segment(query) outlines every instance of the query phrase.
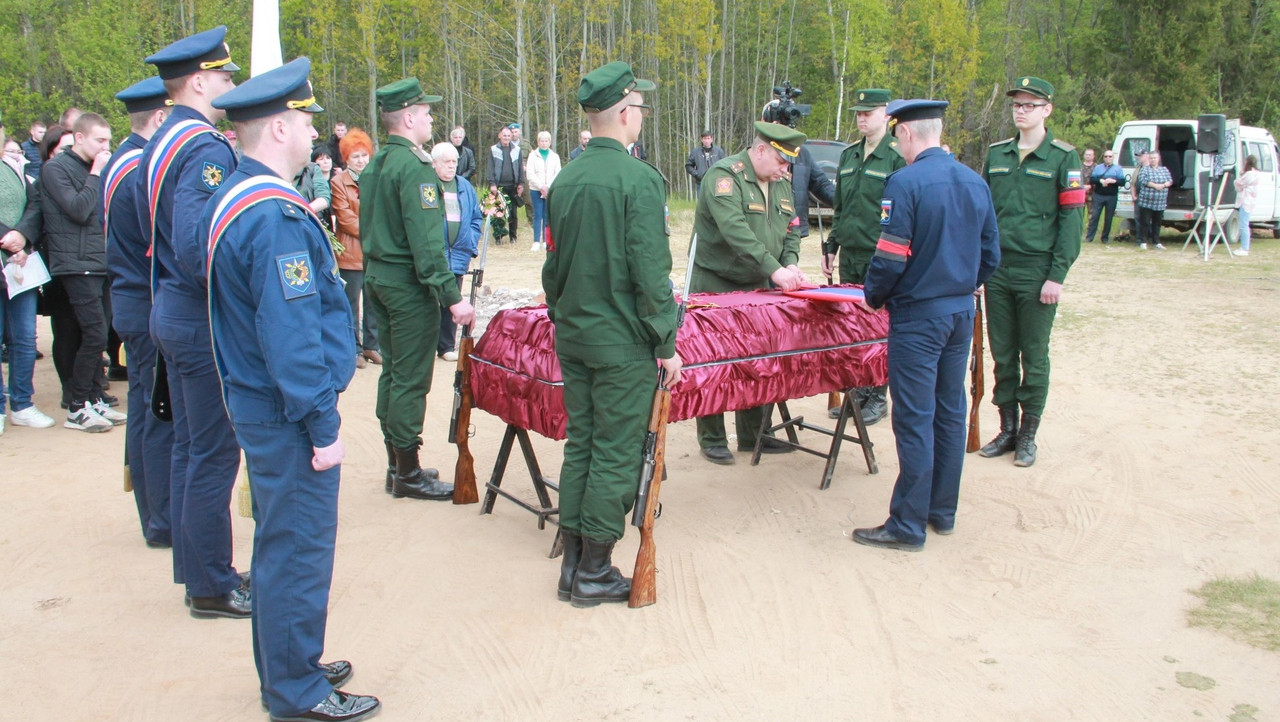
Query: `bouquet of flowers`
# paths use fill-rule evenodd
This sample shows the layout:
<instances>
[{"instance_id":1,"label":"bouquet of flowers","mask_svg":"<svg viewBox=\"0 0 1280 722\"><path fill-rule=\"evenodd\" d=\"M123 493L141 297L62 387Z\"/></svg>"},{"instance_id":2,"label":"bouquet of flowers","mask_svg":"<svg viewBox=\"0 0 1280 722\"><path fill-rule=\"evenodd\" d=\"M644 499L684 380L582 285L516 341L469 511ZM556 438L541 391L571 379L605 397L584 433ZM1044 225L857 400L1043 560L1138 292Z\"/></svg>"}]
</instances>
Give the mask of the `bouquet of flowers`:
<instances>
[{"instance_id":1,"label":"bouquet of flowers","mask_svg":"<svg viewBox=\"0 0 1280 722\"><path fill-rule=\"evenodd\" d=\"M490 219L490 226L494 243L498 245L508 234L508 227L507 220L510 209L510 200L499 190L489 190L481 200L482 213Z\"/></svg>"}]
</instances>

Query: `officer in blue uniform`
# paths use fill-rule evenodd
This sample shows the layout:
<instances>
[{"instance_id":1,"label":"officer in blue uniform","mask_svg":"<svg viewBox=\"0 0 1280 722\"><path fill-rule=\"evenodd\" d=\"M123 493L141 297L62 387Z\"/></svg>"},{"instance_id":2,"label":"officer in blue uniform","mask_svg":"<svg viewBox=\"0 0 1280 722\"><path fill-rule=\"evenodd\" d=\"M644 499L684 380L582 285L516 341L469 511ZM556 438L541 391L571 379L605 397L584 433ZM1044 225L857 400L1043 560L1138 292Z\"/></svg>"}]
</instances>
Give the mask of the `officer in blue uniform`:
<instances>
[{"instance_id":1,"label":"officer in blue uniform","mask_svg":"<svg viewBox=\"0 0 1280 722\"><path fill-rule=\"evenodd\" d=\"M157 349L150 336L149 321L151 310L151 262L147 255L149 239L138 217L136 204L138 168L144 147L167 117L168 94L160 78L152 76L121 91L114 96L125 105L132 131L116 150L102 173L102 216L105 225L113 327L123 341L128 359L128 411L131 423L126 426L126 452L128 467L145 542L154 549L171 547L170 500L170 469L173 445L173 426L150 413Z\"/></svg>"},{"instance_id":2,"label":"officer in blue uniform","mask_svg":"<svg viewBox=\"0 0 1280 722\"><path fill-rule=\"evenodd\" d=\"M946 100L907 100L889 104L890 128L908 165L889 176L881 203L881 233L865 279L866 303L873 308L887 307L890 320L888 347L889 386L895 402L892 419L900 467L887 520L881 527L854 529L853 540L866 545L910 551L922 550L928 525L938 534L953 532L965 443L965 367L973 331L974 293L999 266L1000 254L996 218L988 186L978 174L954 160L939 147Z\"/></svg>"},{"instance_id":3,"label":"officer in blue uniform","mask_svg":"<svg viewBox=\"0 0 1280 722\"><path fill-rule=\"evenodd\" d=\"M254 78L212 102L235 124L244 157L204 208L196 235L208 243L209 314L216 360L230 416L252 473L255 529L252 571L254 655L265 701L273 720L358 720L376 713L381 703L374 697L348 694L335 688L352 675L348 662L321 665L335 547L340 467L345 451L339 433L338 394L346 388L355 371L354 321L324 227L290 181L308 165L315 132L311 116L321 111L307 79L311 61L301 58Z\"/></svg>"},{"instance_id":4,"label":"officer in blue uniform","mask_svg":"<svg viewBox=\"0 0 1280 722\"><path fill-rule=\"evenodd\" d=\"M174 442L171 469L171 505L175 582L185 584L193 617L249 618L252 604L247 579L240 578L232 564L230 500L239 467L240 452L222 401L209 333L205 273L206 246L194 230L207 200L235 167L236 157L229 142L211 125L225 116L211 101L233 88L232 73L238 71L224 42L226 28L221 26L175 42L145 60L156 67L174 105L170 116L148 143L138 168L137 213L152 242L152 302L151 331L165 362L173 416Z\"/></svg>"}]
</instances>

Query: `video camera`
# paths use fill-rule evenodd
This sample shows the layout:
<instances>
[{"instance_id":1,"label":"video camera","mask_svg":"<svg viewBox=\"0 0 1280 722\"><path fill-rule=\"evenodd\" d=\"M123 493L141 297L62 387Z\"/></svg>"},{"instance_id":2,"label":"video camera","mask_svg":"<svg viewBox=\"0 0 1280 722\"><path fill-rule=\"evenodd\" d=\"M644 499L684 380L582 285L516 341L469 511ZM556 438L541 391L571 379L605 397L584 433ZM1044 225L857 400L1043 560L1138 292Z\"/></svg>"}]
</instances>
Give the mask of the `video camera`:
<instances>
[{"instance_id":1,"label":"video camera","mask_svg":"<svg viewBox=\"0 0 1280 722\"><path fill-rule=\"evenodd\" d=\"M801 117L812 114L812 106L808 104L799 104L794 101L802 94L801 88L793 88L789 81L784 81L784 85L773 87L774 99L767 103L762 112L762 119L767 122L778 123L794 128Z\"/></svg>"}]
</instances>

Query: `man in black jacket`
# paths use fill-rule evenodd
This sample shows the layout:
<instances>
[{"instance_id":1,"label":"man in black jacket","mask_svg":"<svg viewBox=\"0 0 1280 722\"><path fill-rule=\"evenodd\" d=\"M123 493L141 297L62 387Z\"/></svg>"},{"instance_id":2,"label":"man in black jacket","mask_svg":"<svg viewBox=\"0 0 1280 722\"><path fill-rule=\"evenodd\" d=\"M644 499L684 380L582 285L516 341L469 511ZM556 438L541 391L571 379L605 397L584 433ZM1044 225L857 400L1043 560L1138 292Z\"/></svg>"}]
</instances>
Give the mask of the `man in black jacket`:
<instances>
[{"instance_id":1,"label":"man in black jacket","mask_svg":"<svg viewBox=\"0 0 1280 722\"><path fill-rule=\"evenodd\" d=\"M700 186L702 178L710 167L716 162L726 157L725 151L721 147L714 145L714 136L710 130L704 130L700 137L700 145L691 150L685 164L685 169L695 181L695 197Z\"/></svg>"},{"instance_id":2,"label":"man in black jacket","mask_svg":"<svg viewBox=\"0 0 1280 722\"><path fill-rule=\"evenodd\" d=\"M69 151L51 158L43 167L40 179L45 244L50 274L65 290L72 312L65 324L54 324L55 361L70 372L64 379L64 396L70 401L65 427L88 432L102 432L124 423L127 416L112 409L102 400L96 378L101 372L101 359L107 343L107 319L103 301L107 280L105 235L101 216L100 173L110 159L111 130L105 120L97 114L85 113L74 124L74 142Z\"/></svg>"}]
</instances>

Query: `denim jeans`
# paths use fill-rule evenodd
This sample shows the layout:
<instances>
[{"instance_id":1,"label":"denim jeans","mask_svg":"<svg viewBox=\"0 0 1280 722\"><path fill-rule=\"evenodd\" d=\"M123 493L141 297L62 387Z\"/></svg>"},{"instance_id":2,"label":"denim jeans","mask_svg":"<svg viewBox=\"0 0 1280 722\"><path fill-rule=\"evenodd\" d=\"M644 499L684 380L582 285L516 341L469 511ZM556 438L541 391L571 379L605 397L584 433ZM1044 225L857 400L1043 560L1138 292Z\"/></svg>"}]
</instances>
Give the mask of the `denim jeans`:
<instances>
[{"instance_id":1,"label":"denim jeans","mask_svg":"<svg viewBox=\"0 0 1280 722\"><path fill-rule=\"evenodd\" d=\"M533 218L533 243L540 243L545 240L544 229L546 221L546 201L542 193L536 190L531 190L530 194Z\"/></svg>"},{"instance_id":2,"label":"denim jeans","mask_svg":"<svg viewBox=\"0 0 1280 722\"><path fill-rule=\"evenodd\" d=\"M1251 242L1250 214L1242 206L1239 210L1239 240L1240 250L1249 251Z\"/></svg>"},{"instance_id":3,"label":"denim jeans","mask_svg":"<svg viewBox=\"0 0 1280 722\"><path fill-rule=\"evenodd\" d=\"M8 406L11 411L20 411L32 406L33 378L36 350L35 339L38 290L29 290L10 299L6 291L0 291L0 338L7 335L9 348L9 374L7 392ZM6 393L3 370L0 366L0 414L4 414Z\"/></svg>"}]
</instances>

